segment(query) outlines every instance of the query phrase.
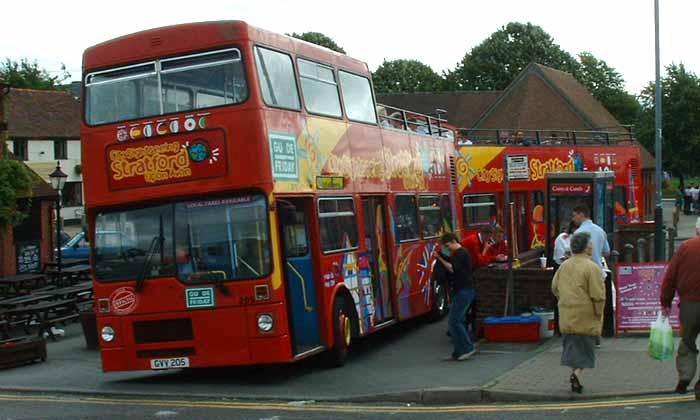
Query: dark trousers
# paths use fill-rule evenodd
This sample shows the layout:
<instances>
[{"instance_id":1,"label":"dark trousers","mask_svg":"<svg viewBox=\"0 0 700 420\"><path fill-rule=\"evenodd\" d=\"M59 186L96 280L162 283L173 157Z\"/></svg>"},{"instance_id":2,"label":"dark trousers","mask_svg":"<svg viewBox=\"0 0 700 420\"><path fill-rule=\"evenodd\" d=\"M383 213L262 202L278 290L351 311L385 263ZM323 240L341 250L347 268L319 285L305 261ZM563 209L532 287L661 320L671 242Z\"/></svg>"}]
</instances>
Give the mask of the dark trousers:
<instances>
[{"instance_id":1,"label":"dark trousers","mask_svg":"<svg viewBox=\"0 0 700 420\"><path fill-rule=\"evenodd\" d=\"M680 318L682 333L682 338L679 345L676 361L676 365L678 372L679 380L690 382L694 379L697 369L698 349L696 345L697 338L700 333L700 302L682 302L680 308Z\"/></svg>"},{"instance_id":2,"label":"dark trousers","mask_svg":"<svg viewBox=\"0 0 700 420\"><path fill-rule=\"evenodd\" d=\"M465 320L466 314L474 299L475 295L474 289L464 289L457 292L453 295L449 315L448 325L450 334L454 345L452 356L456 358L473 350L474 346L466 327Z\"/></svg>"},{"instance_id":3,"label":"dark trousers","mask_svg":"<svg viewBox=\"0 0 700 420\"><path fill-rule=\"evenodd\" d=\"M683 211L685 215L689 215L691 210L691 203L692 201L690 196L684 196L683 199Z\"/></svg>"}]
</instances>

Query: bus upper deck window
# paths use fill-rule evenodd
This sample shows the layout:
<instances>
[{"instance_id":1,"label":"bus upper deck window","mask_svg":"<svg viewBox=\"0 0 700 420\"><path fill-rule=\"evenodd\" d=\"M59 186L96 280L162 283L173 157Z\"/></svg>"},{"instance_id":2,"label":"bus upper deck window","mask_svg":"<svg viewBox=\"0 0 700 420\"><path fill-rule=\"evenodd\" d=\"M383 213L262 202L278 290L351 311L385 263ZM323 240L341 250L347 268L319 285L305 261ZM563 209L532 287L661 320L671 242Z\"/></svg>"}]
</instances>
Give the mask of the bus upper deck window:
<instances>
[{"instance_id":1,"label":"bus upper deck window","mask_svg":"<svg viewBox=\"0 0 700 420\"><path fill-rule=\"evenodd\" d=\"M376 116L370 84L367 78L342 71L339 71L339 77L341 84L343 100L348 118L352 120L369 123L376 124Z\"/></svg>"},{"instance_id":2,"label":"bus upper deck window","mask_svg":"<svg viewBox=\"0 0 700 420\"><path fill-rule=\"evenodd\" d=\"M298 110L300 109L300 101L296 83L292 60L289 55L279 52L260 47L255 47L256 66L260 85L264 102L269 106Z\"/></svg>"}]
</instances>

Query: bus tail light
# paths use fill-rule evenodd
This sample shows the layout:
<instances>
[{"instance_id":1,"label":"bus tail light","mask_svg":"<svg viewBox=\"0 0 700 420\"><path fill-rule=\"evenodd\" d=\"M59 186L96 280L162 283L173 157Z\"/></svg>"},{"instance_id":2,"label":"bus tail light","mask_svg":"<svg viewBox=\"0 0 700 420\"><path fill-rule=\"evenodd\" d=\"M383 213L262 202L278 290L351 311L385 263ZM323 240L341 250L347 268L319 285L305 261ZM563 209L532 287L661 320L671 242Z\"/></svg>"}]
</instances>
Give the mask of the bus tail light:
<instances>
[{"instance_id":1,"label":"bus tail light","mask_svg":"<svg viewBox=\"0 0 700 420\"><path fill-rule=\"evenodd\" d=\"M256 285L255 288L255 300L258 301L269 300L270 298L269 291L269 287L266 285Z\"/></svg>"},{"instance_id":2,"label":"bus tail light","mask_svg":"<svg viewBox=\"0 0 700 420\"><path fill-rule=\"evenodd\" d=\"M257 325L260 332L267 333L272 331L274 327L274 321L272 315L268 313L264 313L262 314L258 314L257 319Z\"/></svg>"},{"instance_id":3,"label":"bus tail light","mask_svg":"<svg viewBox=\"0 0 700 420\"><path fill-rule=\"evenodd\" d=\"M109 299L99 299L98 302L98 309L100 313L108 313L111 311L110 307L110 303Z\"/></svg>"}]
</instances>

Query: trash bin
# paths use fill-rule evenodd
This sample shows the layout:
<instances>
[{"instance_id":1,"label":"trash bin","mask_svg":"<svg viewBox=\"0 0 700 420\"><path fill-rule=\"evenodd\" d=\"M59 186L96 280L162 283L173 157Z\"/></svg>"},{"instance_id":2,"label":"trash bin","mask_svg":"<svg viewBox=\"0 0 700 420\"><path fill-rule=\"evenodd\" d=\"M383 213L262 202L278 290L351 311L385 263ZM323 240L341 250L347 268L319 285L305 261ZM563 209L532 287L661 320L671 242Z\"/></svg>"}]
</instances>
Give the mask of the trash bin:
<instances>
[{"instance_id":1,"label":"trash bin","mask_svg":"<svg viewBox=\"0 0 700 420\"><path fill-rule=\"evenodd\" d=\"M540 318L540 338L549 338L553 337L555 329L555 318L554 311L544 310L534 311L533 310L532 314Z\"/></svg>"},{"instance_id":2,"label":"trash bin","mask_svg":"<svg viewBox=\"0 0 700 420\"><path fill-rule=\"evenodd\" d=\"M91 310L89 311L84 311L80 313L80 319L84 335L87 348L91 350L98 350L97 326L96 321L96 316L95 311Z\"/></svg>"}]
</instances>

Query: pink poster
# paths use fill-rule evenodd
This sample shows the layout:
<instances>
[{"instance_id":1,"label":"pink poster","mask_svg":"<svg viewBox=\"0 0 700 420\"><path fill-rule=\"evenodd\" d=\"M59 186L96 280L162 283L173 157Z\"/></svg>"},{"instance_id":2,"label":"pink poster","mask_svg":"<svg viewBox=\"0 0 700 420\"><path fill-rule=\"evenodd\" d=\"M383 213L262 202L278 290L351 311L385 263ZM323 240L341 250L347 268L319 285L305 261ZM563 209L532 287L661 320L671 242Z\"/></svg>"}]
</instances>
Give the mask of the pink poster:
<instances>
[{"instance_id":1,"label":"pink poster","mask_svg":"<svg viewBox=\"0 0 700 420\"><path fill-rule=\"evenodd\" d=\"M617 276L616 329L617 333L628 331L648 331L652 322L656 320L657 314L661 308L660 301L660 294L667 263L619 263L617 267ZM673 302L670 322L674 329L678 329L680 325L679 318L678 297L676 296Z\"/></svg>"}]
</instances>

